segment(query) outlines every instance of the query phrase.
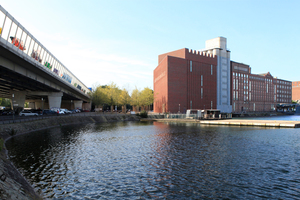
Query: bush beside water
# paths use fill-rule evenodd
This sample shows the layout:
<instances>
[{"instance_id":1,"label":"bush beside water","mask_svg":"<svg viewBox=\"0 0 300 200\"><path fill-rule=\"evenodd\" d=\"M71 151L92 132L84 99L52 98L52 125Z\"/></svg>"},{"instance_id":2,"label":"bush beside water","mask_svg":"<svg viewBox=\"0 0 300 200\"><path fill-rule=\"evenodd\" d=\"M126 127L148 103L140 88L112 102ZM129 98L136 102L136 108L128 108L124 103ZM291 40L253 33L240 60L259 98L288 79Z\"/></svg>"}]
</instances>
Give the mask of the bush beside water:
<instances>
[{"instance_id":1,"label":"bush beside water","mask_svg":"<svg viewBox=\"0 0 300 200\"><path fill-rule=\"evenodd\" d=\"M148 116L148 115L147 111L144 110L142 111L138 114L136 115L139 116L142 118L147 118Z\"/></svg>"}]
</instances>

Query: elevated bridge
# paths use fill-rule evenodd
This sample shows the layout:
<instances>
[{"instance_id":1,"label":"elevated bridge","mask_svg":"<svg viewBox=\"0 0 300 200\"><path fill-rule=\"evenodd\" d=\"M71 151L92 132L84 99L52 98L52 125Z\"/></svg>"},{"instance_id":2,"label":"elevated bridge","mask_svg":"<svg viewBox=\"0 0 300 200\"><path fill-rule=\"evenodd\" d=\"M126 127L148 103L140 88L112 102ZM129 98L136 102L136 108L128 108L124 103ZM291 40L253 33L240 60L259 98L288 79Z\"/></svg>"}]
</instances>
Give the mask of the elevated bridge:
<instances>
[{"instance_id":1,"label":"elevated bridge","mask_svg":"<svg viewBox=\"0 0 300 200\"><path fill-rule=\"evenodd\" d=\"M0 98L8 98L12 100L12 104L16 110L20 110L24 108L25 101L29 103L29 107L37 109L43 109L60 108L62 107L71 109L78 108L90 110L91 105L90 90L65 66L44 46L12 16L0 5Z\"/></svg>"}]
</instances>

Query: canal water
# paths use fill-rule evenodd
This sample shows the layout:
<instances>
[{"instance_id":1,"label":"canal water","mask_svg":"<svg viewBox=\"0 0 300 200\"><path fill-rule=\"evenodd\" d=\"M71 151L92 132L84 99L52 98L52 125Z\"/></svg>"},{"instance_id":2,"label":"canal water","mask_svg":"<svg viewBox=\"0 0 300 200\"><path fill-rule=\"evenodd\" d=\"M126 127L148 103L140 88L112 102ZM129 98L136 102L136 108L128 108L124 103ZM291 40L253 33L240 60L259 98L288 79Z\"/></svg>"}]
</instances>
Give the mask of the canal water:
<instances>
[{"instance_id":1,"label":"canal water","mask_svg":"<svg viewBox=\"0 0 300 200\"><path fill-rule=\"evenodd\" d=\"M292 129L216 126L202 126L194 124L184 124L149 122L120 122L114 123L92 124L60 127L23 135L9 140L6 145L9 151L9 157L21 172L37 190L43 193L45 197L52 199L264 199L300 199L300 129Z\"/></svg>"}]
</instances>

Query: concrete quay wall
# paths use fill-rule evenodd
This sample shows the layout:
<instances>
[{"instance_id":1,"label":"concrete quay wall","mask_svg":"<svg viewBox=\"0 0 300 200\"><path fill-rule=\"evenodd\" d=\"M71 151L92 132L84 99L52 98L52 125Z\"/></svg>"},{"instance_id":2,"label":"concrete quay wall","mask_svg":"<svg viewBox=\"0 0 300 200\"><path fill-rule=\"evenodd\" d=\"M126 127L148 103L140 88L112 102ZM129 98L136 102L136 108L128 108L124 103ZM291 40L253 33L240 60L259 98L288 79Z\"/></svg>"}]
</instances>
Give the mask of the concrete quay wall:
<instances>
[{"instance_id":1,"label":"concrete quay wall","mask_svg":"<svg viewBox=\"0 0 300 200\"><path fill-rule=\"evenodd\" d=\"M237 126L251 126L268 127L287 128L300 128L300 121L293 121L273 120L242 120L244 119L238 120L234 119L216 120L205 120L185 119L148 119L148 121L168 122L187 123L198 123L202 125L218 125ZM145 119L141 119L141 121L143 120Z\"/></svg>"},{"instance_id":2,"label":"concrete quay wall","mask_svg":"<svg viewBox=\"0 0 300 200\"><path fill-rule=\"evenodd\" d=\"M23 134L28 133L39 130L66 125L91 123L98 122L103 123L121 121L138 121L141 119L135 115L121 114L98 114L100 115L86 116L81 115L67 116L61 116L53 117L45 119L41 119L34 121L18 123L10 124L6 124L0 125L0 138L2 138L4 142L13 137ZM7 151L4 144L4 147L0 153L0 199L23 199L21 200L43 199L42 195L35 192L31 185L27 181L14 166L11 162L7 157Z\"/></svg>"}]
</instances>

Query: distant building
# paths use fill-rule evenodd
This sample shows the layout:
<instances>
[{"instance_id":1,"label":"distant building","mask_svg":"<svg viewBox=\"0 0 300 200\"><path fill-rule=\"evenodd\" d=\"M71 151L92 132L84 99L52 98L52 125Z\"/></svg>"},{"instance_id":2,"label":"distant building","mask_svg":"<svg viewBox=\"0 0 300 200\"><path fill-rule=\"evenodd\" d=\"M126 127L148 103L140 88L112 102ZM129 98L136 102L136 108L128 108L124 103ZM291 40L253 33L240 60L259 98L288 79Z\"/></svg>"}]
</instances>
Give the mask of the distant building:
<instances>
[{"instance_id":1,"label":"distant building","mask_svg":"<svg viewBox=\"0 0 300 200\"><path fill-rule=\"evenodd\" d=\"M299 102L300 102L300 81L296 81L292 82L292 100Z\"/></svg>"},{"instance_id":2,"label":"distant building","mask_svg":"<svg viewBox=\"0 0 300 200\"><path fill-rule=\"evenodd\" d=\"M232 89L231 93L232 99L232 113L252 112L261 111L272 111L276 109L276 104L281 103L291 103L291 82L273 77L269 72L264 74L251 74L251 68L247 65L231 61L231 77Z\"/></svg>"},{"instance_id":3,"label":"distant building","mask_svg":"<svg viewBox=\"0 0 300 200\"><path fill-rule=\"evenodd\" d=\"M158 58L158 65L154 71L153 84L155 98L154 103L154 112L161 113L168 112L175 113L179 112L184 113L188 109L218 109L223 113L240 113L245 112L268 111L273 111L278 103L290 103L292 96L292 85L290 81L282 80L272 76L269 72L265 74L251 74L251 68L247 65L238 62L230 61L230 52L227 48L227 40L223 37L219 37L206 41L206 48L200 51L190 50L185 48L159 55Z\"/></svg>"}]
</instances>

